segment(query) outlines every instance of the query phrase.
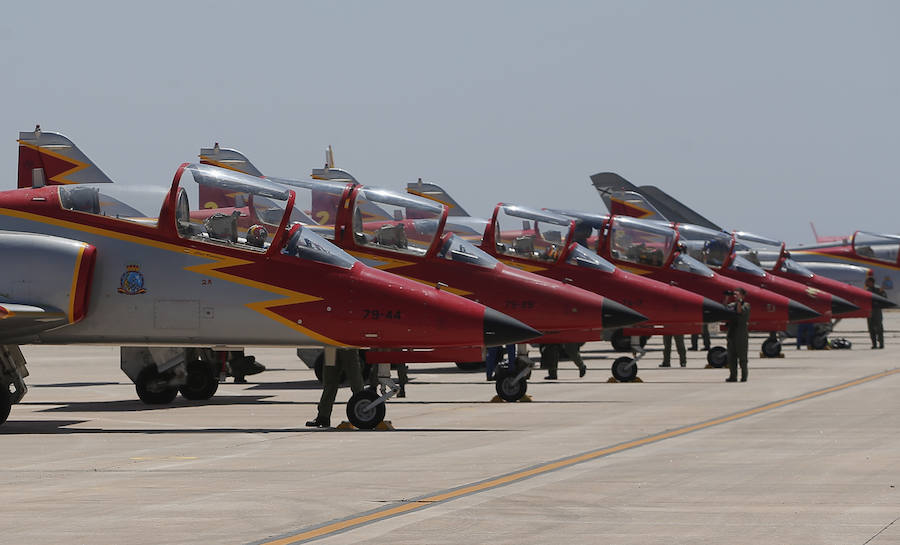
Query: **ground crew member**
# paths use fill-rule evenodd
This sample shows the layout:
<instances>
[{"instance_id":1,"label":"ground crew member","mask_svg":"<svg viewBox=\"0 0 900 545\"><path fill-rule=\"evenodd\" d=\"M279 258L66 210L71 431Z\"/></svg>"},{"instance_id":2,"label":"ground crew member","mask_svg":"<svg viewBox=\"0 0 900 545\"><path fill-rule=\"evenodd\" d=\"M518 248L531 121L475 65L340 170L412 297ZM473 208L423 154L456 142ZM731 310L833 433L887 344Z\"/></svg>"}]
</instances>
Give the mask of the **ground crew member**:
<instances>
[{"instance_id":1,"label":"ground crew member","mask_svg":"<svg viewBox=\"0 0 900 545\"><path fill-rule=\"evenodd\" d=\"M580 355L580 343L563 343L559 344L545 344L541 345L541 367L547 369L548 373L544 380L557 380L558 363L561 355L564 352L569 355L579 370L579 377L584 377L587 369Z\"/></svg>"},{"instance_id":2,"label":"ground crew member","mask_svg":"<svg viewBox=\"0 0 900 545\"><path fill-rule=\"evenodd\" d=\"M877 308L872 304L872 309L867 321L868 330L872 344L872 349L884 349L883 316L881 308ZM866 278L865 285L865 290L886 298L886 291L880 287L876 286L874 277L870 276Z\"/></svg>"},{"instance_id":3,"label":"ground crew member","mask_svg":"<svg viewBox=\"0 0 900 545\"><path fill-rule=\"evenodd\" d=\"M684 335L663 335L663 361L658 367L670 367L671 347L673 338L674 338L677 352L679 357L680 367L686 367L686 352L684 339Z\"/></svg>"},{"instance_id":4,"label":"ground crew member","mask_svg":"<svg viewBox=\"0 0 900 545\"><path fill-rule=\"evenodd\" d=\"M486 377L488 381L493 381L496 368L499 362L502 360L503 346L495 346L487 348L485 361ZM516 344L509 344L505 346L507 354L509 372L514 374L517 370L516 363Z\"/></svg>"},{"instance_id":5,"label":"ground crew member","mask_svg":"<svg viewBox=\"0 0 900 545\"><path fill-rule=\"evenodd\" d=\"M703 346L702 350L707 352L710 348L710 335L709 331L708 324L704 323L702 327L702 333L698 335L699 334L691 334L691 345L689 350L694 351L698 351L698 337L702 337L703 341Z\"/></svg>"},{"instance_id":6,"label":"ground crew member","mask_svg":"<svg viewBox=\"0 0 900 545\"><path fill-rule=\"evenodd\" d=\"M318 412L316 418L306 423L307 427L330 427L330 417L342 374L346 376L350 384L351 389L354 394L364 389L360 365L359 351L352 349L340 349L333 347L326 347L324 353L324 362L322 374L323 389L318 406Z\"/></svg>"},{"instance_id":7,"label":"ground crew member","mask_svg":"<svg viewBox=\"0 0 900 545\"><path fill-rule=\"evenodd\" d=\"M736 316L728 322L727 343L727 355L729 370L729 376L725 381L732 382L737 381L737 367L739 362L741 370L741 381L746 383L748 376L748 355L749 333L748 328L750 313L750 304L743 300L746 293L743 288L737 288L733 293L733 302L727 304L728 308L735 311Z\"/></svg>"}]
</instances>

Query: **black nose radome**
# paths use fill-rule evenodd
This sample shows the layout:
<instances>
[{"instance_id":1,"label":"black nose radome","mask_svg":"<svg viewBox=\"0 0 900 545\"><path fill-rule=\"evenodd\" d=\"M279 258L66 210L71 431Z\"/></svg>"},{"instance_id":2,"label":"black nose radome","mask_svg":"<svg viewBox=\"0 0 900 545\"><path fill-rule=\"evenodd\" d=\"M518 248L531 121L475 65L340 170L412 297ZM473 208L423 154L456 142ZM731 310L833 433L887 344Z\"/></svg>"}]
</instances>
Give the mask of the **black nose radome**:
<instances>
[{"instance_id":1,"label":"black nose radome","mask_svg":"<svg viewBox=\"0 0 900 545\"><path fill-rule=\"evenodd\" d=\"M853 312L860 309L859 307L843 298L833 295L832 298L831 311L832 309L832 315L836 316L842 314Z\"/></svg>"},{"instance_id":2,"label":"black nose radome","mask_svg":"<svg viewBox=\"0 0 900 545\"><path fill-rule=\"evenodd\" d=\"M540 336L540 332L521 322L509 316L490 308L485 309L483 324L485 346L497 346L520 342Z\"/></svg>"},{"instance_id":3,"label":"black nose radome","mask_svg":"<svg viewBox=\"0 0 900 545\"><path fill-rule=\"evenodd\" d=\"M793 300L790 300L788 304L788 319L792 322L812 319L821 316L819 313L804 305Z\"/></svg>"},{"instance_id":4,"label":"black nose radome","mask_svg":"<svg viewBox=\"0 0 900 545\"><path fill-rule=\"evenodd\" d=\"M602 317L603 321L602 326L605 329L609 329L627 326L647 320L647 317L640 313L631 309L628 307L610 299L605 298L602 305Z\"/></svg>"},{"instance_id":5,"label":"black nose radome","mask_svg":"<svg viewBox=\"0 0 900 545\"><path fill-rule=\"evenodd\" d=\"M723 305L708 298L704 298L702 305L703 323L710 323L728 321L735 317L736 313L732 310Z\"/></svg>"},{"instance_id":6,"label":"black nose radome","mask_svg":"<svg viewBox=\"0 0 900 545\"><path fill-rule=\"evenodd\" d=\"M882 309L892 308L896 308L897 304L884 297L877 294L872 293L872 304L873 308Z\"/></svg>"}]
</instances>

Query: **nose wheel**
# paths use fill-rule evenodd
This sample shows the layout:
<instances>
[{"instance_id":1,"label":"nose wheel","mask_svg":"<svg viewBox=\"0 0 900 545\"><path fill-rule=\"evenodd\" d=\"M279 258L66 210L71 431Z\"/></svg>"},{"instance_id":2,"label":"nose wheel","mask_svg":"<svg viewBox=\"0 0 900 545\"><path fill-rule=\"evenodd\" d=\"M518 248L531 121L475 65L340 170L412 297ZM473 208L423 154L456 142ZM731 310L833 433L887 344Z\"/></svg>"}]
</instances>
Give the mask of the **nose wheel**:
<instances>
[{"instance_id":1,"label":"nose wheel","mask_svg":"<svg viewBox=\"0 0 900 545\"><path fill-rule=\"evenodd\" d=\"M386 413L385 402L378 402L380 397L373 389L367 388L353 395L347 403L347 417L351 424L360 429L373 429L384 420Z\"/></svg>"},{"instance_id":2,"label":"nose wheel","mask_svg":"<svg viewBox=\"0 0 900 545\"><path fill-rule=\"evenodd\" d=\"M635 359L627 356L623 356L616 359L611 366L611 371L614 378L620 382L630 382L636 378L639 370Z\"/></svg>"},{"instance_id":3,"label":"nose wheel","mask_svg":"<svg viewBox=\"0 0 900 545\"><path fill-rule=\"evenodd\" d=\"M768 358L777 358L781 354L782 348L782 344L778 339L768 338L762 344L761 350L764 356Z\"/></svg>"},{"instance_id":4,"label":"nose wheel","mask_svg":"<svg viewBox=\"0 0 900 545\"><path fill-rule=\"evenodd\" d=\"M707 361L710 366L716 368L724 368L727 364L727 351L725 347L715 346L710 349L707 354Z\"/></svg>"}]
</instances>

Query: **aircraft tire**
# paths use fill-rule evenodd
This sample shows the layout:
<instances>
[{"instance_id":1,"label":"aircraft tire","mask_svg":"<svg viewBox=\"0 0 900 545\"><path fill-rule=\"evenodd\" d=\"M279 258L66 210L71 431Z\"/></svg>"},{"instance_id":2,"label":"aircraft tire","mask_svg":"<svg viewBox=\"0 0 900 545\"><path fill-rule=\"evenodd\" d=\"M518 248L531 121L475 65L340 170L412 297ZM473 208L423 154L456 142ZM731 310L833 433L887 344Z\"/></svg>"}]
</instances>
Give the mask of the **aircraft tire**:
<instances>
[{"instance_id":1,"label":"aircraft tire","mask_svg":"<svg viewBox=\"0 0 900 545\"><path fill-rule=\"evenodd\" d=\"M828 344L828 340L826 335L814 335L810 343L812 348L816 350L820 350L825 349Z\"/></svg>"},{"instance_id":2,"label":"aircraft tire","mask_svg":"<svg viewBox=\"0 0 900 545\"><path fill-rule=\"evenodd\" d=\"M480 361L476 362L455 362L455 364L459 370L466 372L474 372L479 371L483 369L485 365L485 361Z\"/></svg>"},{"instance_id":3,"label":"aircraft tire","mask_svg":"<svg viewBox=\"0 0 900 545\"><path fill-rule=\"evenodd\" d=\"M781 342L776 339L766 339L762 344L761 350L764 356L768 358L777 358L782 350L782 346Z\"/></svg>"},{"instance_id":4,"label":"aircraft tire","mask_svg":"<svg viewBox=\"0 0 900 545\"><path fill-rule=\"evenodd\" d=\"M167 404L172 402L178 394L178 387L160 387L156 384L160 380L159 374L154 365L146 367L139 373L135 386L137 394L140 400L146 404L157 405Z\"/></svg>"},{"instance_id":5,"label":"aircraft tire","mask_svg":"<svg viewBox=\"0 0 900 545\"><path fill-rule=\"evenodd\" d=\"M367 388L352 395L350 399L347 403L347 417L351 424L360 429L374 429L377 425L383 421L386 413L386 408L384 402L372 408L370 404L379 398L375 390L371 388Z\"/></svg>"},{"instance_id":6,"label":"aircraft tire","mask_svg":"<svg viewBox=\"0 0 900 545\"><path fill-rule=\"evenodd\" d=\"M6 422L11 410L12 403L11 402L11 396L8 390L8 388L4 388L5 392L0 391L0 425Z\"/></svg>"},{"instance_id":7,"label":"aircraft tire","mask_svg":"<svg viewBox=\"0 0 900 545\"><path fill-rule=\"evenodd\" d=\"M504 374L497 377L495 384L495 389L499 397L505 401L510 402L516 402L526 395L528 382L525 378L514 384L515 375L508 375Z\"/></svg>"},{"instance_id":8,"label":"aircraft tire","mask_svg":"<svg viewBox=\"0 0 900 545\"><path fill-rule=\"evenodd\" d=\"M190 362L186 365L187 375L187 383L177 388L182 396L189 400L198 401L208 400L213 397L218 388L218 378L211 365L199 359Z\"/></svg>"},{"instance_id":9,"label":"aircraft tire","mask_svg":"<svg viewBox=\"0 0 900 545\"><path fill-rule=\"evenodd\" d=\"M707 361L709 365L715 368L724 368L727 364L727 351L725 347L715 346L710 349L707 354Z\"/></svg>"},{"instance_id":10,"label":"aircraft tire","mask_svg":"<svg viewBox=\"0 0 900 545\"><path fill-rule=\"evenodd\" d=\"M632 366L633 358L627 356L623 356L616 359L611 366L611 371L614 378L620 382L629 382L638 376L638 367L635 362Z\"/></svg>"}]
</instances>

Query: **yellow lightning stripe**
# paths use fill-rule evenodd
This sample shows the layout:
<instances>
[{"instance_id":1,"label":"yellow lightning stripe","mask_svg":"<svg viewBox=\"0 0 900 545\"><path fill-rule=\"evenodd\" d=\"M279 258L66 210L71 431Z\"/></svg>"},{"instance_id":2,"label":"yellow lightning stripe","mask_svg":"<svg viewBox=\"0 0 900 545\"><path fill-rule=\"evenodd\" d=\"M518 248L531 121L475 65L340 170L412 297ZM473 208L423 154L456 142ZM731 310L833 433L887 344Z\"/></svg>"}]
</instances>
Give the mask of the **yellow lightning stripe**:
<instances>
[{"instance_id":1,"label":"yellow lightning stripe","mask_svg":"<svg viewBox=\"0 0 900 545\"><path fill-rule=\"evenodd\" d=\"M314 301L320 298L222 272L216 269L251 263L250 261L220 255L208 252L190 249L185 247L103 229L64 220L60 220L17 210L0 208L0 214L57 226L65 228L179 253L184 253L214 261L210 263L184 268L192 272L217 277L227 281L282 295L285 299L251 303L246 306L269 317L277 316L277 321L320 341L330 344L342 345L342 343L328 338L300 325L276 315L269 309L277 306Z\"/></svg>"},{"instance_id":2,"label":"yellow lightning stripe","mask_svg":"<svg viewBox=\"0 0 900 545\"><path fill-rule=\"evenodd\" d=\"M52 151L48 149L25 142L21 140L16 140L20 145L34 150L39 153L43 153L66 162L75 164L75 166L49 179L50 180L62 184L75 184L79 182L64 179L65 177L90 167L90 163L85 163Z\"/></svg>"},{"instance_id":3,"label":"yellow lightning stripe","mask_svg":"<svg viewBox=\"0 0 900 545\"><path fill-rule=\"evenodd\" d=\"M387 263L379 265L369 265L380 270L386 270L413 265L413 262L405 261L381 256L362 252L348 252L354 257L358 259L368 259L374 261L383 261ZM442 290L452 293L456 295L464 296L472 294L472 292L459 289L448 286L442 286ZM436 287L437 283L406 275L393 271L393 274L407 278L426 285Z\"/></svg>"},{"instance_id":4,"label":"yellow lightning stripe","mask_svg":"<svg viewBox=\"0 0 900 545\"><path fill-rule=\"evenodd\" d=\"M202 162L215 166L226 169L245 174L247 174L246 172L227 163L213 160L206 156L200 155L199 157Z\"/></svg>"},{"instance_id":5,"label":"yellow lightning stripe","mask_svg":"<svg viewBox=\"0 0 900 545\"><path fill-rule=\"evenodd\" d=\"M430 195L407 188L407 192L411 194L437 202L446 206L449 208L454 208L453 204L449 203Z\"/></svg>"},{"instance_id":6,"label":"yellow lightning stripe","mask_svg":"<svg viewBox=\"0 0 900 545\"><path fill-rule=\"evenodd\" d=\"M72 281L70 292L70 298L68 312L68 319L70 323L74 322L74 307L77 289L77 283L83 256L86 246L82 245L76 258L75 266Z\"/></svg>"},{"instance_id":7,"label":"yellow lightning stripe","mask_svg":"<svg viewBox=\"0 0 900 545\"><path fill-rule=\"evenodd\" d=\"M525 271L535 273L533 272L543 271L547 269L547 267L542 267L504 259L499 260L506 265L514 267Z\"/></svg>"},{"instance_id":8,"label":"yellow lightning stripe","mask_svg":"<svg viewBox=\"0 0 900 545\"><path fill-rule=\"evenodd\" d=\"M628 208L632 208L643 212L643 215L635 217L642 218L654 215L654 212L650 211L645 208L621 199L620 199L611 196L610 200L615 203L617 203Z\"/></svg>"},{"instance_id":9,"label":"yellow lightning stripe","mask_svg":"<svg viewBox=\"0 0 900 545\"><path fill-rule=\"evenodd\" d=\"M620 269L636 274L641 275L650 275L653 271L643 269L620 264L616 263L615 266Z\"/></svg>"}]
</instances>

